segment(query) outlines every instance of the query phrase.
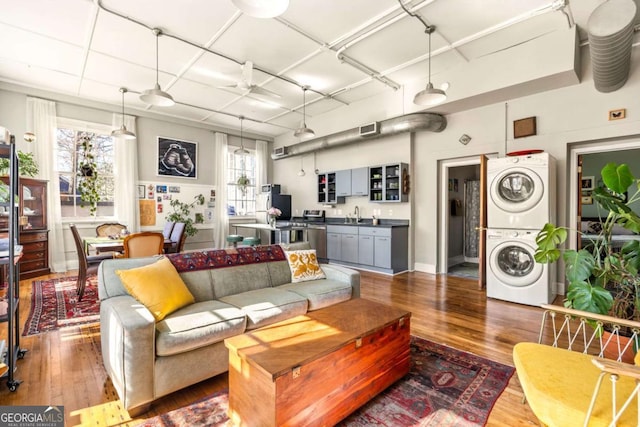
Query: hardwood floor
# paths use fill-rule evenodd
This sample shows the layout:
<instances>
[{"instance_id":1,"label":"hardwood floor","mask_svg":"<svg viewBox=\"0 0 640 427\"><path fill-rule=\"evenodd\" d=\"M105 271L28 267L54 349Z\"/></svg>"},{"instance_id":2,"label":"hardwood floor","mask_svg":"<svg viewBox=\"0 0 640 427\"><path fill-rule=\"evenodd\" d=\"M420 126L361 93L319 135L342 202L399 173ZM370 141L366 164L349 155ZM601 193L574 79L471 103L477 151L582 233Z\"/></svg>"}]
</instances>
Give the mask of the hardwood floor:
<instances>
[{"instance_id":1,"label":"hardwood floor","mask_svg":"<svg viewBox=\"0 0 640 427\"><path fill-rule=\"evenodd\" d=\"M84 325L21 338L21 347L29 350L24 359L19 360L16 378L24 381L15 393L10 392L3 381L0 385L0 405L64 405L66 425L121 426L133 426L148 418L189 404L227 386L227 375L223 374L157 400L149 412L133 420L121 406L116 394L104 370L100 353L100 336L99 325ZM407 273L393 277L362 271L361 283L362 297L412 311L411 329L412 334L501 362L513 366L512 349L516 342L537 340L542 310L538 308L487 299L484 291L479 291L475 281L457 277L437 276L421 273ZM496 403L488 422L488 426L526 426L539 424L527 405L522 403L522 391L515 373L507 388ZM21 301L20 318L23 325L28 314L31 295L31 280L24 280L20 286ZM6 337L6 322L0 325L0 337ZM50 275L38 278L56 277L60 275Z\"/></svg>"}]
</instances>

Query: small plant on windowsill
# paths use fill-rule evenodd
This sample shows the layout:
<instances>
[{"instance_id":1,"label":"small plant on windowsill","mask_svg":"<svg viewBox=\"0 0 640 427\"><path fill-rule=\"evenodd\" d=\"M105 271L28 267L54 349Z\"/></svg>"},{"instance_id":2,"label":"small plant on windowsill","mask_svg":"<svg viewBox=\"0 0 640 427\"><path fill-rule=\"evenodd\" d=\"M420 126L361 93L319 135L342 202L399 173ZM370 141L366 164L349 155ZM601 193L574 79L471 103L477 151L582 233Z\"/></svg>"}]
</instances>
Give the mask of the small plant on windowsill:
<instances>
[{"instance_id":1,"label":"small plant on windowsill","mask_svg":"<svg viewBox=\"0 0 640 427\"><path fill-rule=\"evenodd\" d=\"M189 237L197 234L198 230L194 225L194 218L191 218L191 211L196 205L201 206L205 203L204 195L200 194L195 196L193 202L189 203L182 202L178 199L171 199L170 205L174 210L166 216L166 221L185 223L185 235Z\"/></svg>"},{"instance_id":2,"label":"small plant on windowsill","mask_svg":"<svg viewBox=\"0 0 640 427\"><path fill-rule=\"evenodd\" d=\"M101 199L98 189L98 172L93 153L93 144L92 139L89 135L85 134L81 136L81 148L80 152L82 157L78 165L78 188L81 198L81 208L87 204L89 208L89 212L91 216L95 216L97 211L98 204Z\"/></svg>"}]
</instances>

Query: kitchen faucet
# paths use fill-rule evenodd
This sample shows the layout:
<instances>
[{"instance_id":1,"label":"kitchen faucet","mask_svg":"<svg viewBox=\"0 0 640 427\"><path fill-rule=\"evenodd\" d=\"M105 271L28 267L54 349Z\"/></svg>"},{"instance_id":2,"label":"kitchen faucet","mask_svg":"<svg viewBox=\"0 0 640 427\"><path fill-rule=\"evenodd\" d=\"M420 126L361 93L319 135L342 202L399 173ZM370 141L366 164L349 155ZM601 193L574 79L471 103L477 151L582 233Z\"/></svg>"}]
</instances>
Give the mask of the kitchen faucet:
<instances>
[{"instance_id":1,"label":"kitchen faucet","mask_svg":"<svg viewBox=\"0 0 640 427\"><path fill-rule=\"evenodd\" d=\"M355 206L354 214L355 216L355 223L359 223L361 220L359 207L357 206Z\"/></svg>"}]
</instances>

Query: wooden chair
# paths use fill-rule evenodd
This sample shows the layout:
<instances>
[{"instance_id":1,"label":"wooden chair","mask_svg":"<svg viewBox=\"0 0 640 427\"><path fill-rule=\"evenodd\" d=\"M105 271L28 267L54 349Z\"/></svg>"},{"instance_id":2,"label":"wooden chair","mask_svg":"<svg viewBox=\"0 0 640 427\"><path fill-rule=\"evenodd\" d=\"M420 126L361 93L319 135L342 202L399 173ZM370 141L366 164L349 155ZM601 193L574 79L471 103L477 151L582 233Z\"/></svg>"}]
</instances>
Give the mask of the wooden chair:
<instances>
[{"instance_id":1,"label":"wooden chair","mask_svg":"<svg viewBox=\"0 0 640 427\"><path fill-rule=\"evenodd\" d=\"M171 235L172 232L175 225L175 222L170 221L165 223L164 228L162 233L165 239L165 240L170 239Z\"/></svg>"},{"instance_id":2,"label":"wooden chair","mask_svg":"<svg viewBox=\"0 0 640 427\"><path fill-rule=\"evenodd\" d=\"M167 252L173 253L177 253L182 252L186 238L185 230L186 228L186 223L177 222L174 226L170 238L171 242L171 247Z\"/></svg>"},{"instance_id":3,"label":"wooden chair","mask_svg":"<svg viewBox=\"0 0 640 427\"><path fill-rule=\"evenodd\" d=\"M83 242L75 225L76 224L70 224L69 226L73 236L78 258L78 269L77 288L78 302L82 299L84 292L88 275L95 274L97 273L98 267L101 262L106 259L112 259L112 255L110 253L101 255L87 255Z\"/></svg>"},{"instance_id":4,"label":"wooden chair","mask_svg":"<svg viewBox=\"0 0 640 427\"><path fill-rule=\"evenodd\" d=\"M164 241L164 237L162 233L154 232L141 232L131 234L125 237L123 241L124 255L125 258L130 258L143 257L161 254L163 253Z\"/></svg>"},{"instance_id":5,"label":"wooden chair","mask_svg":"<svg viewBox=\"0 0 640 427\"><path fill-rule=\"evenodd\" d=\"M116 236L121 234L123 230L126 230L127 228L125 225L117 223L105 223L96 227L96 237L103 237Z\"/></svg>"},{"instance_id":6,"label":"wooden chair","mask_svg":"<svg viewBox=\"0 0 640 427\"><path fill-rule=\"evenodd\" d=\"M519 342L513 349L514 363L526 400L539 421L546 426L575 426L640 425L638 392L640 388L640 355L635 356L635 363L620 362L624 355L638 346L640 339L640 323L552 305L543 305L544 311L538 343ZM631 333L630 340L626 342L620 334L621 329ZM614 349L613 360L604 358L607 348ZM602 329L614 331L608 335Z\"/></svg>"}]
</instances>

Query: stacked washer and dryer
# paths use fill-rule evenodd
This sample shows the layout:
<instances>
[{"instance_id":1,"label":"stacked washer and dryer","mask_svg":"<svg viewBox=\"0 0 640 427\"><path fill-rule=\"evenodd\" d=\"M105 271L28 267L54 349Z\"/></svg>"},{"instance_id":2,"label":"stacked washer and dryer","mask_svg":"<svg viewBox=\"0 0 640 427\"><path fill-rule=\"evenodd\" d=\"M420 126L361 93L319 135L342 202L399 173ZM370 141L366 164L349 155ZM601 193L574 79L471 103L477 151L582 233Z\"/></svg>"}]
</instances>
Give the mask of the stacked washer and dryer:
<instances>
[{"instance_id":1,"label":"stacked washer and dryer","mask_svg":"<svg viewBox=\"0 0 640 427\"><path fill-rule=\"evenodd\" d=\"M556 175L554 158L547 153L539 153L492 159L488 160L487 177L488 188L486 253L487 273L486 291L488 297L529 305L536 305L552 302L555 297L553 282L555 278L554 265L535 263L534 256L536 246L535 237L547 222L555 223L555 201Z\"/></svg>"}]
</instances>

